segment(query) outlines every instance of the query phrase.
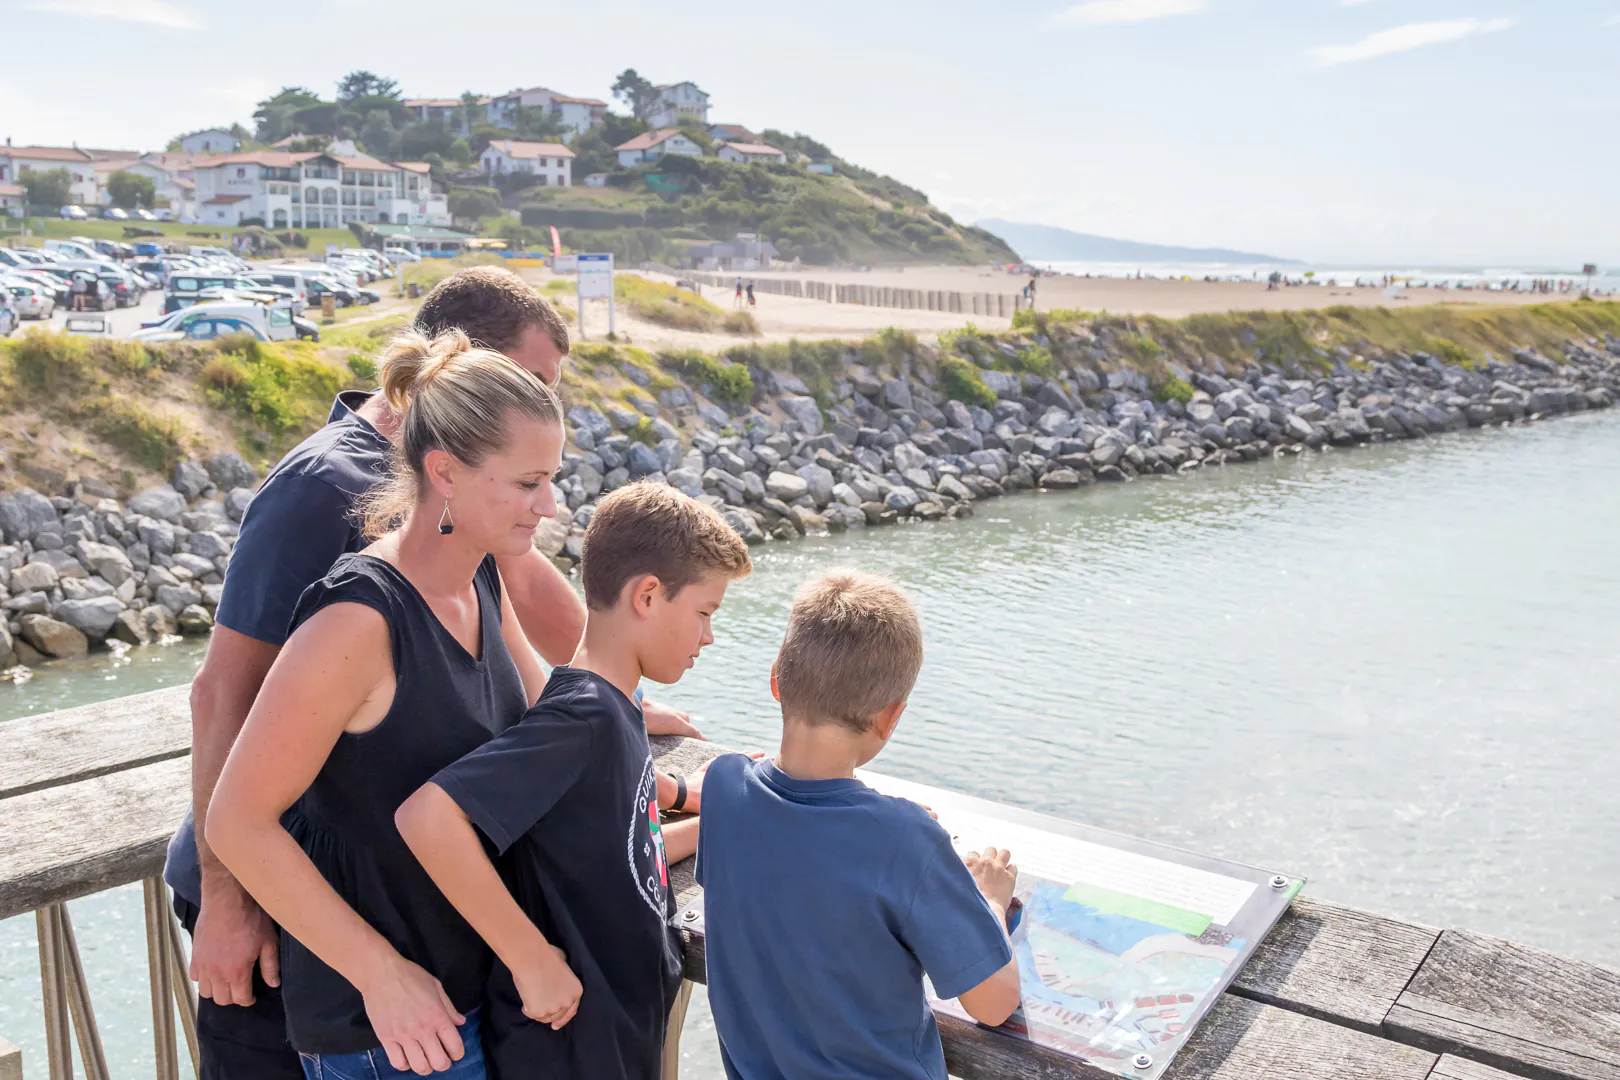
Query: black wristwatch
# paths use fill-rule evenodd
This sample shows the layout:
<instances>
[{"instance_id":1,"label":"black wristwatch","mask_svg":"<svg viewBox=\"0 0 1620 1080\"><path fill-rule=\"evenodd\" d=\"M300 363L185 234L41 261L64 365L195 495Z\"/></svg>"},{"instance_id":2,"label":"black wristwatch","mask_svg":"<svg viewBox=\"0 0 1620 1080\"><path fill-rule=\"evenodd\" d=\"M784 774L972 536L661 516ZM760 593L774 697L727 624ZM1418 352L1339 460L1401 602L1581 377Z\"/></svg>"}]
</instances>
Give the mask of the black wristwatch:
<instances>
[{"instance_id":1,"label":"black wristwatch","mask_svg":"<svg viewBox=\"0 0 1620 1080\"><path fill-rule=\"evenodd\" d=\"M679 812L683 810L688 796L688 787L686 778L679 774L670 774L676 785L675 796L669 809L673 812Z\"/></svg>"}]
</instances>

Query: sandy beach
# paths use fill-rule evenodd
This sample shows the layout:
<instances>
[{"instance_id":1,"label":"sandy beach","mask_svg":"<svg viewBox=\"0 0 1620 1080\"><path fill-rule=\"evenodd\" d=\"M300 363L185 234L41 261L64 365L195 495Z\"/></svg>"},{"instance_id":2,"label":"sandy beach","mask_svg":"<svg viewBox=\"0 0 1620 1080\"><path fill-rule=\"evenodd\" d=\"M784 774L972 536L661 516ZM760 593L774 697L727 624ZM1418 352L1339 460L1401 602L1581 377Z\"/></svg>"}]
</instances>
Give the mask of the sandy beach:
<instances>
[{"instance_id":1,"label":"sandy beach","mask_svg":"<svg viewBox=\"0 0 1620 1080\"><path fill-rule=\"evenodd\" d=\"M1390 299L1377 287L1297 286L1268 290L1264 283L1084 278L1054 275L1040 277L1037 292L1037 310L1068 309L1177 318L1200 313L1269 310L1308 310L1338 305L1405 307L1435 304L1522 304L1574 299L1566 296L1423 288L1406 290L1402 299ZM863 338L889 326L905 329L925 338L972 323L988 331L1008 329L1010 319L826 302L759 292L753 313L762 333L755 339L682 331L635 320L620 308L617 319L618 335L646 348L693 347L715 352L745 341L783 341L791 339ZM987 269L959 267L926 267L900 270L772 272L742 275L745 280L786 279L915 289L1004 294L1012 298L1029 279ZM607 331L606 302L590 302L587 308L587 338L600 340ZM704 286L703 296L723 309L732 309L733 289ZM539 285L552 279L549 270L525 269L524 276ZM647 271L630 271L673 284L675 278ZM563 298L562 307L574 308L572 295Z\"/></svg>"}]
</instances>

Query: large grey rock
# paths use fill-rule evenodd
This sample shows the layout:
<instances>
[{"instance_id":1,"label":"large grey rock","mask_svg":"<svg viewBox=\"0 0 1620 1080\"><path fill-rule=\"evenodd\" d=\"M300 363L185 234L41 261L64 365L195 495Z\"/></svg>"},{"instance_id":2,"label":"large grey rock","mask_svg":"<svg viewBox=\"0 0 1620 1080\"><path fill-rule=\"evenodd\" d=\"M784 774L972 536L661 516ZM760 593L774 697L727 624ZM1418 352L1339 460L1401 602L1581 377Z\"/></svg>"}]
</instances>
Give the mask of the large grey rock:
<instances>
[{"instance_id":1,"label":"large grey rock","mask_svg":"<svg viewBox=\"0 0 1620 1080\"><path fill-rule=\"evenodd\" d=\"M23 639L44 655L55 658L84 657L88 652L89 641L85 634L71 625L44 615L32 614L21 617L21 631Z\"/></svg>"},{"instance_id":2,"label":"large grey rock","mask_svg":"<svg viewBox=\"0 0 1620 1080\"><path fill-rule=\"evenodd\" d=\"M60 578L60 586L63 597L67 600L82 600L100 597L111 597L117 594L117 590L100 577L88 577L84 578Z\"/></svg>"},{"instance_id":3,"label":"large grey rock","mask_svg":"<svg viewBox=\"0 0 1620 1080\"><path fill-rule=\"evenodd\" d=\"M154 597L158 605L177 617L187 606L200 605L202 596L199 590L183 585L165 585L155 588Z\"/></svg>"},{"instance_id":4,"label":"large grey rock","mask_svg":"<svg viewBox=\"0 0 1620 1080\"><path fill-rule=\"evenodd\" d=\"M800 476L784 472L772 472L765 482L766 490L773 496L786 503L790 503L795 499L807 494L809 490L809 483Z\"/></svg>"},{"instance_id":5,"label":"large grey rock","mask_svg":"<svg viewBox=\"0 0 1620 1080\"><path fill-rule=\"evenodd\" d=\"M180 633L191 636L206 635L213 627L213 619L207 608L199 604L192 604L185 607L177 616L177 623Z\"/></svg>"},{"instance_id":6,"label":"large grey rock","mask_svg":"<svg viewBox=\"0 0 1620 1080\"><path fill-rule=\"evenodd\" d=\"M142 491L129 500L128 509L130 513L165 522L178 523L181 515L186 509L187 498L172 486L165 484Z\"/></svg>"},{"instance_id":7,"label":"large grey rock","mask_svg":"<svg viewBox=\"0 0 1620 1080\"><path fill-rule=\"evenodd\" d=\"M187 459L177 463L171 473L170 480L171 486L185 498L188 502L197 498L211 485L212 481L206 468L193 460Z\"/></svg>"},{"instance_id":8,"label":"large grey rock","mask_svg":"<svg viewBox=\"0 0 1620 1080\"><path fill-rule=\"evenodd\" d=\"M80 561L64 549L36 550L33 561L48 563L56 569L59 578L66 577L83 577L87 574Z\"/></svg>"},{"instance_id":9,"label":"large grey rock","mask_svg":"<svg viewBox=\"0 0 1620 1080\"><path fill-rule=\"evenodd\" d=\"M700 472L694 469L682 467L669 471L666 476L666 482L671 486L694 498L702 494L703 486Z\"/></svg>"},{"instance_id":10,"label":"large grey rock","mask_svg":"<svg viewBox=\"0 0 1620 1080\"><path fill-rule=\"evenodd\" d=\"M146 627L147 633L154 638L176 635L178 628L175 614L161 604L154 604L141 609L140 616Z\"/></svg>"},{"instance_id":11,"label":"large grey rock","mask_svg":"<svg viewBox=\"0 0 1620 1080\"><path fill-rule=\"evenodd\" d=\"M906 512L917 506L921 502L921 498L917 492L911 488L903 485L892 488L884 500L884 504L888 509L900 512Z\"/></svg>"},{"instance_id":12,"label":"large grey rock","mask_svg":"<svg viewBox=\"0 0 1620 1080\"><path fill-rule=\"evenodd\" d=\"M805 434L811 436L818 435L824 430L824 418L819 406L813 398L799 395L784 395L777 401L781 407L800 427Z\"/></svg>"},{"instance_id":13,"label":"large grey rock","mask_svg":"<svg viewBox=\"0 0 1620 1080\"><path fill-rule=\"evenodd\" d=\"M186 543L187 551L192 555L211 560L230 553L231 545L222 537L211 531L192 532Z\"/></svg>"},{"instance_id":14,"label":"large grey rock","mask_svg":"<svg viewBox=\"0 0 1620 1080\"><path fill-rule=\"evenodd\" d=\"M4 620L0 618L0 670L4 670L13 666L14 660L14 644L9 628Z\"/></svg>"},{"instance_id":15,"label":"large grey rock","mask_svg":"<svg viewBox=\"0 0 1620 1080\"><path fill-rule=\"evenodd\" d=\"M115 546L82 539L77 546L79 560L91 573L100 577L116 588L135 573L130 560L123 550Z\"/></svg>"},{"instance_id":16,"label":"large grey rock","mask_svg":"<svg viewBox=\"0 0 1620 1080\"><path fill-rule=\"evenodd\" d=\"M820 465L812 464L801 467L796 474L808 484L807 493L818 509L825 507L832 501L836 478L830 470Z\"/></svg>"},{"instance_id":17,"label":"large grey rock","mask_svg":"<svg viewBox=\"0 0 1620 1080\"><path fill-rule=\"evenodd\" d=\"M898 379L892 379L885 382L882 390L883 402L887 407L910 411L914 406L910 388L905 382Z\"/></svg>"},{"instance_id":18,"label":"large grey rock","mask_svg":"<svg viewBox=\"0 0 1620 1080\"><path fill-rule=\"evenodd\" d=\"M630 445L628 457L628 467L630 475L636 477L644 477L663 470L664 463L661 457L653 448L638 442Z\"/></svg>"},{"instance_id":19,"label":"large grey rock","mask_svg":"<svg viewBox=\"0 0 1620 1080\"><path fill-rule=\"evenodd\" d=\"M4 610L16 616L33 613L47 613L49 609L50 599L46 592L38 590L13 595L2 604Z\"/></svg>"},{"instance_id":20,"label":"large grey rock","mask_svg":"<svg viewBox=\"0 0 1620 1080\"><path fill-rule=\"evenodd\" d=\"M766 539L765 535L751 514L744 510L735 508L729 508L723 512L723 518L746 543L752 544L763 543Z\"/></svg>"},{"instance_id":21,"label":"large grey rock","mask_svg":"<svg viewBox=\"0 0 1620 1080\"><path fill-rule=\"evenodd\" d=\"M1001 398L1015 399L1021 395L1021 383L1017 375L991 370L980 371L980 376L985 385Z\"/></svg>"},{"instance_id":22,"label":"large grey rock","mask_svg":"<svg viewBox=\"0 0 1620 1080\"><path fill-rule=\"evenodd\" d=\"M1082 481L1080 474L1075 470L1064 467L1059 467L1045 472L1042 476L1040 482L1042 487L1054 489L1065 489L1078 487Z\"/></svg>"},{"instance_id":23,"label":"large grey rock","mask_svg":"<svg viewBox=\"0 0 1620 1080\"><path fill-rule=\"evenodd\" d=\"M892 453L896 470L903 473L913 469L925 468L928 463L928 456L910 441L896 443Z\"/></svg>"},{"instance_id":24,"label":"large grey rock","mask_svg":"<svg viewBox=\"0 0 1620 1080\"><path fill-rule=\"evenodd\" d=\"M251 488L257 483L258 477L256 470L241 457L234 453L222 453L210 457L206 465L207 473L219 490L227 492L237 488Z\"/></svg>"},{"instance_id":25,"label":"large grey rock","mask_svg":"<svg viewBox=\"0 0 1620 1080\"><path fill-rule=\"evenodd\" d=\"M54 618L75 628L92 640L101 640L107 635L123 608L123 604L113 595L87 599L67 600L57 606Z\"/></svg>"},{"instance_id":26,"label":"large grey rock","mask_svg":"<svg viewBox=\"0 0 1620 1080\"><path fill-rule=\"evenodd\" d=\"M4 532L4 538L14 542L33 540L44 526L57 524L58 514L50 500L32 489L23 489L0 498L0 531Z\"/></svg>"},{"instance_id":27,"label":"large grey rock","mask_svg":"<svg viewBox=\"0 0 1620 1080\"><path fill-rule=\"evenodd\" d=\"M241 522L254 495L254 491L247 487L239 487L229 490L225 497L224 502L227 519L234 522Z\"/></svg>"},{"instance_id":28,"label":"large grey rock","mask_svg":"<svg viewBox=\"0 0 1620 1080\"><path fill-rule=\"evenodd\" d=\"M36 590L47 591L58 586L59 576L54 566L42 561L33 561L11 572L10 590L14 595Z\"/></svg>"},{"instance_id":29,"label":"large grey rock","mask_svg":"<svg viewBox=\"0 0 1620 1080\"><path fill-rule=\"evenodd\" d=\"M126 608L118 614L107 636L112 639L123 641L131 645L145 645L149 643L150 637L146 623L139 612L131 608Z\"/></svg>"},{"instance_id":30,"label":"large grey rock","mask_svg":"<svg viewBox=\"0 0 1620 1080\"><path fill-rule=\"evenodd\" d=\"M613 433L612 424L605 415L597 410L583 406L575 406L568 411L567 418L575 427L587 430L597 439L604 439Z\"/></svg>"}]
</instances>

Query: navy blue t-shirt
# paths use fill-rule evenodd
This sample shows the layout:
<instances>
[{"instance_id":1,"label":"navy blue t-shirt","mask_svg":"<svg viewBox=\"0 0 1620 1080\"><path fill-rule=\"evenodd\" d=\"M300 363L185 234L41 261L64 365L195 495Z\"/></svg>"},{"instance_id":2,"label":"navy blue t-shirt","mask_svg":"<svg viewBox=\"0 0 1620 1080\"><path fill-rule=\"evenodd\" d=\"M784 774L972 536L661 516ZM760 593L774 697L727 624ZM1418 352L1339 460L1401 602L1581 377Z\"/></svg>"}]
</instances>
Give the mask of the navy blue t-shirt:
<instances>
[{"instance_id":1,"label":"navy blue t-shirt","mask_svg":"<svg viewBox=\"0 0 1620 1080\"><path fill-rule=\"evenodd\" d=\"M584 990L575 1017L559 1031L525 1018L511 972L497 960L489 983L483 1027L487 1061L495 1080L658 1080L667 1019L680 984L682 961L677 935L668 927L673 903L657 805L654 767L642 714L635 704L604 678L579 668L555 667L541 697L516 725L433 777L502 856L497 865L520 906L550 943L564 951Z\"/></svg>"},{"instance_id":2,"label":"navy blue t-shirt","mask_svg":"<svg viewBox=\"0 0 1620 1080\"><path fill-rule=\"evenodd\" d=\"M353 512L357 499L385 478L391 448L388 440L356 412L368 398L365 392L351 391L337 396L327 423L290 451L267 477L247 509L225 579L215 621L229 629L268 644L282 646L290 634L292 613L307 587L325 576L339 556L367 546ZM194 904L201 904L201 884L193 821L190 811L169 846L164 878L177 894Z\"/></svg>"},{"instance_id":3,"label":"navy blue t-shirt","mask_svg":"<svg viewBox=\"0 0 1620 1080\"><path fill-rule=\"evenodd\" d=\"M918 804L878 793L856 779L806 781L793 778L770 762L731 754L714 761L705 776L696 875L704 890L708 994L730 1080L844 1080L947 1079L936 1023L922 989L925 972L942 998L957 997L997 972L1013 958L1004 932L943 829Z\"/></svg>"}]
</instances>

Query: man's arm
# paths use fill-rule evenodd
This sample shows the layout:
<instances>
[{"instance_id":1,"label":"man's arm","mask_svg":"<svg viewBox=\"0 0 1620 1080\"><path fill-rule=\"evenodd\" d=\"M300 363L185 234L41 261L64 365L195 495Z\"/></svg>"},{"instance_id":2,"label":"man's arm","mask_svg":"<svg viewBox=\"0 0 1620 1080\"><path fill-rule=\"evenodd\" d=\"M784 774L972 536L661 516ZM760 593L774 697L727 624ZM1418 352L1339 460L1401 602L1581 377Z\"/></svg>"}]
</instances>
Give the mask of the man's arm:
<instances>
[{"instance_id":1,"label":"man's arm","mask_svg":"<svg viewBox=\"0 0 1620 1080\"><path fill-rule=\"evenodd\" d=\"M694 855L698 846L700 819L695 815L663 825L661 830L667 863L672 865Z\"/></svg>"},{"instance_id":2,"label":"man's arm","mask_svg":"<svg viewBox=\"0 0 1620 1080\"><path fill-rule=\"evenodd\" d=\"M203 896L193 939L190 976L198 985L200 995L219 1004L253 1005L253 966L257 962L267 985L279 985L276 933L272 922L216 858L205 837L207 813L221 771L280 647L216 625L190 695L192 719L192 805Z\"/></svg>"},{"instance_id":3,"label":"man's arm","mask_svg":"<svg viewBox=\"0 0 1620 1080\"><path fill-rule=\"evenodd\" d=\"M441 891L512 973L527 1017L559 1029L573 1017L583 988L559 949L551 945L514 900L488 856L474 825L453 798L431 781L420 788L397 809L394 821L402 837Z\"/></svg>"},{"instance_id":4,"label":"man's arm","mask_svg":"<svg viewBox=\"0 0 1620 1080\"><path fill-rule=\"evenodd\" d=\"M570 662L577 648L585 626L585 606L561 572L537 550L531 549L523 555L498 559L497 564L502 581L524 632L546 663L553 666Z\"/></svg>"}]
</instances>

